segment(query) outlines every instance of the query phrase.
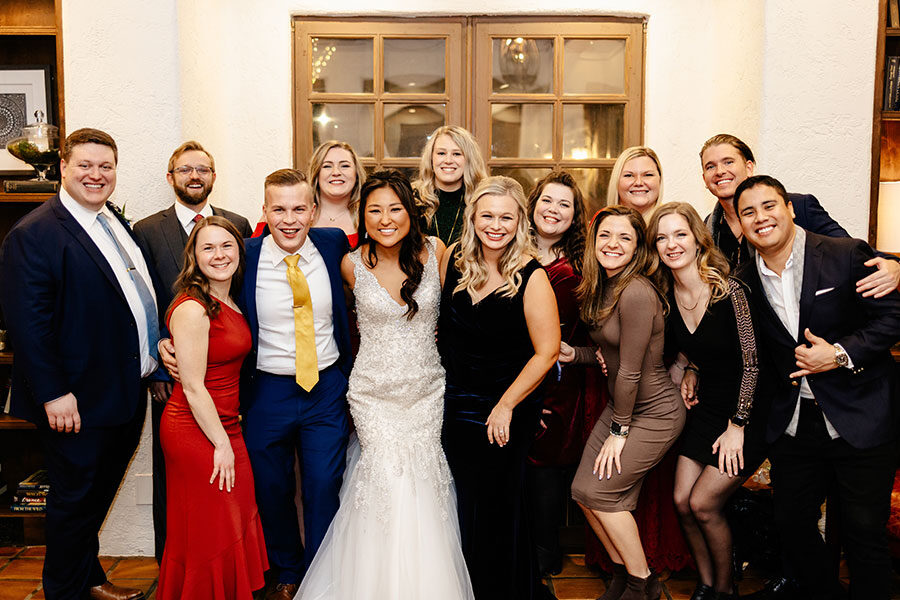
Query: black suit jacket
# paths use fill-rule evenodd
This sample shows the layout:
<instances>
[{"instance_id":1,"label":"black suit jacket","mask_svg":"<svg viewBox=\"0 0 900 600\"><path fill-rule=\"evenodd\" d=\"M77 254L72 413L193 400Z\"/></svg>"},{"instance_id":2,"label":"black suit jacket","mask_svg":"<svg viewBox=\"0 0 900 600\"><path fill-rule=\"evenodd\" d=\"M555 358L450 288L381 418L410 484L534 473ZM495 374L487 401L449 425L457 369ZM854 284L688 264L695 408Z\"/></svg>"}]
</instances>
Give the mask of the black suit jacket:
<instances>
[{"instance_id":1,"label":"black suit jacket","mask_svg":"<svg viewBox=\"0 0 900 600\"><path fill-rule=\"evenodd\" d=\"M135 224L134 233L143 251L156 270L160 283L156 290L160 315L161 329L165 324L165 314L174 296L173 286L183 266L183 253L187 237L177 217L174 204L168 208L145 218ZM235 225L243 238L250 238L252 230L247 219L235 213L212 206L213 215L225 217Z\"/></svg>"},{"instance_id":2,"label":"black suit jacket","mask_svg":"<svg viewBox=\"0 0 900 600\"><path fill-rule=\"evenodd\" d=\"M137 326L127 301L109 264L87 233L55 196L28 214L13 227L0 249L0 299L15 352L10 413L37 424L47 425L43 404L71 392L76 396L83 428L110 427L129 422L137 411L145 411L141 385L141 367ZM153 265L148 261L149 270L154 277Z\"/></svg>"},{"instance_id":3,"label":"black suit jacket","mask_svg":"<svg viewBox=\"0 0 900 600\"><path fill-rule=\"evenodd\" d=\"M737 274L751 289L753 305L765 352L774 366L774 393L766 438L771 442L784 432L791 419L799 394L799 379L790 379L789 374L798 370L794 356L795 347L806 342L802 332L806 329L829 342L841 344L852 360L854 369L839 368L807 377L809 384L819 406L843 439L856 448L868 448L887 442L896 436L896 374L889 348L900 339L900 295L895 291L880 299L864 298L855 291L856 282L875 270L862 265L875 255L867 243L851 238L829 237L807 232L801 295L799 301L799 332L788 332L770 305L763 290L755 261L744 262Z\"/></svg>"}]
</instances>

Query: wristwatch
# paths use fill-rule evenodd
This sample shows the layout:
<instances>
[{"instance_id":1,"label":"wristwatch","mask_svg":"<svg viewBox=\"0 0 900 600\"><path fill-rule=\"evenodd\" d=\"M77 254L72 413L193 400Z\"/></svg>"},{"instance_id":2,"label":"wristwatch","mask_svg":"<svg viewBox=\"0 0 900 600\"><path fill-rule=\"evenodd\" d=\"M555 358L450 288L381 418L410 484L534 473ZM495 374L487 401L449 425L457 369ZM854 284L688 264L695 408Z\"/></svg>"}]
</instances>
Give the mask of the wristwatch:
<instances>
[{"instance_id":1,"label":"wristwatch","mask_svg":"<svg viewBox=\"0 0 900 600\"><path fill-rule=\"evenodd\" d=\"M611 423L610 430L611 435L619 437L627 437L629 430L629 426L623 426L613 420Z\"/></svg>"},{"instance_id":2,"label":"wristwatch","mask_svg":"<svg viewBox=\"0 0 900 600\"><path fill-rule=\"evenodd\" d=\"M834 363L839 367L849 367L849 357L847 353L842 346L838 344L834 344L835 354L834 359Z\"/></svg>"},{"instance_id":3,"label":"wristwatch","mask_svg":"<svg viewBox=\"0 0 900 600\"><path fill-rule=\"evenodd\" d=\"M735 415L730 418L730 422L734 424L735 426L739 427L743 427L747 425L749 421L749 417Z\"/></svg>"}]
</instances>

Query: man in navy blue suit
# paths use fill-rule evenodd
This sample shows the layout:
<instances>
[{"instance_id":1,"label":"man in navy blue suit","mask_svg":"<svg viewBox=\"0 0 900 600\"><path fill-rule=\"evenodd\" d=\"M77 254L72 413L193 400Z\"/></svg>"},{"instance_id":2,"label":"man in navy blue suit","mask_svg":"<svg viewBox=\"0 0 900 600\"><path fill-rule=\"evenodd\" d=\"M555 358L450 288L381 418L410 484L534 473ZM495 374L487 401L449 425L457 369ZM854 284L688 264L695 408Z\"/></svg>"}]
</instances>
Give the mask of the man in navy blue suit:
<instances>
[{"instance_id":1,"label":"man in navy blue suit","mask_svg":"<svg viewBox=\"0 0 900 600\"><path fill-rule=\"evenodd\" d=\"M733 208L733 200L736 189L744 180L753 175L755 164L754 156L748 145L732 134L719 134L707 139L700 152L703 179L707 188L719 200L711 214L707 216L706 222L716 244L734 268L746 261L749 255L749 248L742 236L739 220ZM849 238L849 233L829 215L813 194L787 193L793 207L795 224L808 231L825 236ZM857 283L857 290L867 296L881 297L900 287L900 262L893 256L877 252L866 265L878 268Z\"/></svg>"},{"instance_id":2,"label":"man in navy blue suit","mask_svg":"<svg viewBox=\"0 0 900 600\"><path fill-rule=\"evenodd\" d=\"M127 224L107 201L116 186L117 147L110 135L95 129L78 129L66 139L61 156L62 189L59 194L28 214L13 227L0 249L0 299L15 351L10 412L36 424L43 444L50 483L46 521L46 554L43 573L43 592L48 600L71 599L128 600L143 597L141 590L120 588L109 583L98 559L100 529L138 443L146 410L146 392L140 381L156 369L156 341L160 333L151 272Z\"/></svg>"},{"instance_id":3,"label":"man in navy blue suit","mask_svg":"<svg viewBox=\"0 0 900 600\"><path fill-rule=\"evenodd\" d=\"M746 238L756 252L736 273L750 286L762 346L773 367L773 398L767 427L775 502L775 517L790 569L802 586L801 597L822 600L844 597L836 574L828 569L828 553L818 529L819 509L829 491L836 502L827 504L829 513L838 513L851 576L850 599L885 600L890 597L891 567L886 528L897 455L897 385L890 347L900 339L900 294L893 290L879 299L858 292L856 282L870 275L873 269L865 266L874 257L870 246L859 240L818 235L795 225L792 201L780 182L768 176L752 176L740 184L734 194L734 206Z\"/></svg>"},{"instance_id":4,"label":"man in navy blue suit","mask_svg":"<svg viewBox=\"0 0 900 600\"><path fill-rule=\"evenodd\" d=\"M274 584L266 596L267 600L292 600L337 510L349 432L345 398L352 355L340 263L349 246L344 232L333 228L311 228L317 208L306 175L294 169L280 169L265 178L263 211L267 224L267 236L246 240L246 267L239 304L249 324L254 346L243 367L241 402L244 419L244 435L253 470L257 498ZM297 340L295 336L294 296L287 274L292 255L307 282L311 301L318 380L308 391L297 383ZM295 454L300 462L305 548L302 544L295 500ZM168 354L174 349L166 341L161 352L167 367L174 367Z\"/></svg>"}]
</instances>

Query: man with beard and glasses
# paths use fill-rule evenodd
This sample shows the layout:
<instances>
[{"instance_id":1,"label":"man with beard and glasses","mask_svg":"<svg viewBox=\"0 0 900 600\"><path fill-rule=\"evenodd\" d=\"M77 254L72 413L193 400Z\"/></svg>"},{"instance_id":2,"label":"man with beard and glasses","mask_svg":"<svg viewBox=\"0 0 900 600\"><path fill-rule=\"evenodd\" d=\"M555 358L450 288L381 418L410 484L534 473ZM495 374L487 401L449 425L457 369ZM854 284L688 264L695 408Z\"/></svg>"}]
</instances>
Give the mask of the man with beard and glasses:
<instances>
[{"instance_id":1,"label":"man with beard and glasses","mask_svg":"<svg viewBox=\"0 0 900 600\"><path fill-rule=\"evenodd\" d=\"M182 267L185 244L197 221L211 215L223 216L233 223L243 237L249 238L252 230L247 219L235 213L212 206L207 202L216 178L214 158L196 141L188 141L177 147L169 159L166 178L175 193L176 200L173 205L136 223L134 232L144 252L158 274L160 284L156 291L160 313L160 323L165 323L165 313L173 298L172 287ZM155 538L155 553L157 561L161 560L165 539L166 512L165 472L162 452L158 439L159 425L164 406L173 389L173 381L153 381L150 387L152 402L153 430L153 514Z\"/></svg>"}]
</instances>

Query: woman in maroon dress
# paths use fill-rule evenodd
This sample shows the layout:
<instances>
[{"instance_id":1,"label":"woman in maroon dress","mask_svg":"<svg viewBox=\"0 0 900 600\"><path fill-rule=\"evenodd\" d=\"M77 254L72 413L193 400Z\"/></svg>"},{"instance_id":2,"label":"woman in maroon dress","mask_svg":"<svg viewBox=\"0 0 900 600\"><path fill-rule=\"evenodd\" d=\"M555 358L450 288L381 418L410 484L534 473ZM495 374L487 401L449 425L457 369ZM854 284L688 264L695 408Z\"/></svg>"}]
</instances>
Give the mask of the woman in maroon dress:
<instances>
[{"instance_id":1,"label":"woman in maroon dress","mask_svg":"<svg viewBox=\"0 0 900 600\"><path fill-rule=\"evenodd\" d=\"M366 179L366 174L355 151L347 142L331 140L318 145L312 156L307 171L314 194L317 207L314 227L332 227L342 229L347 236L351 248L358 246L357 215L361 189Z\"/></svg>"},{"instance_id":2,"label":"woman in maroon dress","mask_svg":"<svg viewBox=\"0 0 900 600\"><path fill-rule=\"evenodd\" d=\"M560 517L564 514L569 486L583 447L582 435L585 388L585 369L576 367L564 368L556 367L547 376L540 428L529 455L526 484L533 522L533 531L539 571L542 576L560 573L562 566L562 554L559 544ZM581 265L585 248L586 221L583 195L572 175L564 171L553 171L537 183L528 200L528 212L540 262L546 271L557 300L562 340L571 345L585 345L586 341L579 317L579 309L574 291L581 281Z\"/></svg>"},{"instance_id":3,"label":"woman in maroon dress","mask_svg":"<svg viewBox=\"0 0 900 600\"><path fill-rule=\"evenodd\" d=\"M167 467L168 536L161 565L157 595L160 600L189 599L250 600L253 591L264 586L263 572L269 567L254 494L254 482L238 418L240 369L244 359L251 348L251 334L234 300L244 266L244 247L238 230L226 219L212 215L196 224L184 250L185 265L176 283L177 294L169 309L167 322L177 352L179 379L162 415L160 434Z\"/></svg>"}]
</instances>

